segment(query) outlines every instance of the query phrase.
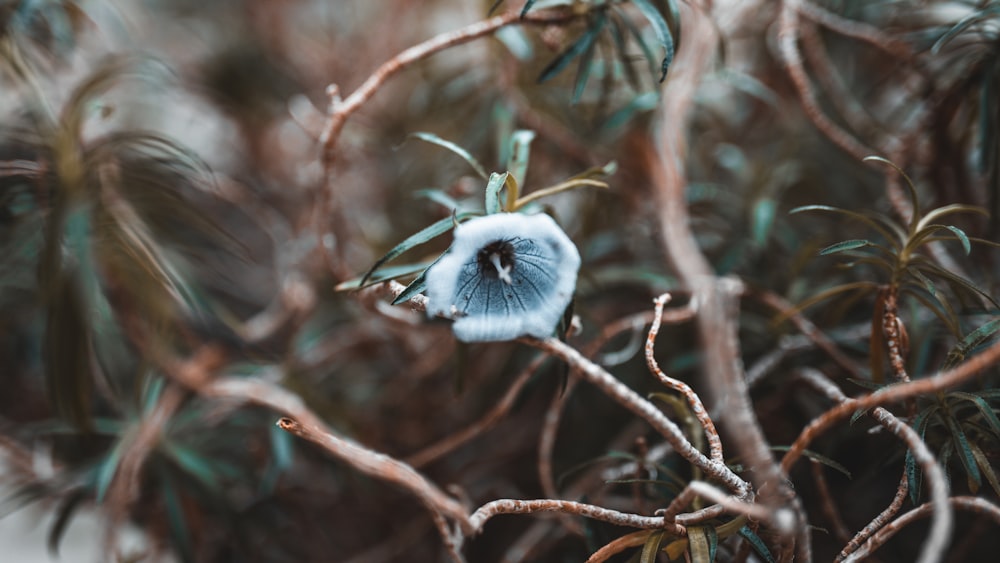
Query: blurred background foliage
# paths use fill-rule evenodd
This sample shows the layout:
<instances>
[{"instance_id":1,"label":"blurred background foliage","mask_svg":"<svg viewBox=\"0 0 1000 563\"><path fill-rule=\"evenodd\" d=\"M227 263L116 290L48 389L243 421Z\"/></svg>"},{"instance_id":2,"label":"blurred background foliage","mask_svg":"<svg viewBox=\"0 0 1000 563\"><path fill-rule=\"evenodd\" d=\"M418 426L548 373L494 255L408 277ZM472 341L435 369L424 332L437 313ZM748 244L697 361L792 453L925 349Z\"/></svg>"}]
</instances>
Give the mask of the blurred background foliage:
<instances>
[{"instance_id":1,"label":"blurred background foliage","mask_svg":"<svg viewBox=\"0 0 1000 563\"><path fill-rule=\"evenodd\" d=\"M572 342L582 347L615 320L651 309L651 297L677 286L665 263L642 153L660 96L671 95L659 79L684 26L676 2L572 2L582 17L560 25L513 27L422 61L387 83L344 129L327 185L317 143L331 81L348 95L380 64L412 44L486 17L492 3L480 0L382 1L3 0L0 4L0 432L6 452L47 457L52 471L14 463L3 479L15 487L2 513L41 500L56 514L51 547L82 504L104 504L119 462L141 428L159 412L156 445L142 469L142 492L127 514L151 536L153 552L168 552L185 561L436 561L442 557L439 536L415 499L357 473L274 429L272 412L218 403L173 390L161 370L162 360L212 342L226 351L225 374L268 378L297 393L334 428L375 449L404 460L482 416L498 400L534 353L514 343L459 345L443 325L334 286L361 274L405 237L452 213L441 201L481 200L484 183L460 157L409 136L422 130L460 145L489 171L504 167L514 130L536 131L522 193L549 186L591 167L618 162L608 190L576 190L544 200L584 257L575 308L584 329ZM909 174L923 214L957 203L989 211L948 215L948 226L913 245L921 261L963 280L913 274L898 307L909 338L905 362L913 378L953 364L996 338L1000 196L1000 3L993 1L827 0L806 3L797 23L813 108L807 108L782 62L775 25L781 2L759 2L738 21L719 20L723 55L698 92L687 163L693 230L718 273L739 276L749 287L740 317L742 357L754 379L756 411L772 445L785 446L826 406L792 377L802 365L821 369L853 393L872 381L872 317L884 286L900 281L879 267L900 250L870 225L907 224L892 196L893 171L861 161L815 126L812 110ZM692 472L672 457L647 461L646 430L592 388L568 392L552 458L557 485L604 506L646 512L664 506ZM474 506L495 498L540 498L538 436L548 405L562 390L562 367L548 360L529 381L512 412L475 440L418 468L439 484L458 483ZM1000 433L995 368L970 389L921 402L912 422L949 466L953 489L996 498ZM890 501L903 465L912 466L898 442L855 425L829 434L814 447L851 473L826 475L849 530L859 529ZM467 546L471 562L517 560L514 547L531 545L529 561L580 561L623 530L587 522L582 530L551 523L535 538L536 517L503 517ZM638 355L641 329L612 338L602 355L617 377L641 392L660 391ZM698 344L683 325L662 329L656 352L665 370L698 388ZM769 295L795 305L836 342L856 369L848 370L800 338ZM973 518L959 514L955 553L995 553L997 538ZM879 552L888 562L913 559L922 528L914 526ZM814 483L799 472L792 474L813 524L828 527ZM843 543L832 531L814 534L817 560L830 560ZM432 259L448 245L444 236L412 251L413 262ZM599 470L639 460L631 478L600 479ZM831 206L863 216L861 221L835 213L788 214L807 205ZM521 10L522 4L506 1L498 10ZM718 559L734 555L725 543Z\"/></svg>"}]
</instances>

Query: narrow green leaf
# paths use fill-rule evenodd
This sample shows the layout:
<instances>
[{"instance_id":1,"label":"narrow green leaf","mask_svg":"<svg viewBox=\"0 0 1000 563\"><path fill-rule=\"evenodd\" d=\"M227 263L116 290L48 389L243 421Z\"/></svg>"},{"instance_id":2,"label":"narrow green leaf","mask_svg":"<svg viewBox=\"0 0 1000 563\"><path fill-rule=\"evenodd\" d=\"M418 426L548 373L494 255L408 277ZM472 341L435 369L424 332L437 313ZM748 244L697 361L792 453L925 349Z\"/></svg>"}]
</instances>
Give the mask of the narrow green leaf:
<instances>
[{"instance_id":1,"label":"narrow green leaf","mask_svg":"<svg viewBox=\"0 0 1000 563\"><path fill-rule=\"evenodd\" d=\"M650 0L633 0L633 3L650 23L664 52L664 57L660 65L660 76L659 81L662 82L666 77L669 67L673 60L675 48L673 38L669 26L660 11L654 6Z\"/></svg>"},{"instance_id":2,"label":"narrow green leaf","mask_svg":"<svg viewBox=\"0 0 1000 563\"><path fill-rule=\"evenodd\" d=\"M537 80L538 83L544 83L566 68L566 66L576 58L590 49L596 40L598 33L604 25L602 19L596 27L592 21L587 30L572 44L545 67Z\"/></svg>"},{"instance_id":3,"label":"narrow green leaf","mask_svg":"<svg viewBox=\"0 0 1000 563\"><path fill-rule=\"evenodd\" d=\"M625 36L618 17L609 17L609 31L613 41L615 53L625 75L627 81L631 88L638 93L643 88L634 68L627 48Z\"/></svg>"},{"instance_id":4,"label":"narrow green leaf","mask_svg":"<svg viewBox=\"0 0 1000 563\"><path fill-rule=\"evenodd\" d=\"M787 319L791 316L812 306L842 293L853 291L863 291L867 292L878 288L878 284L868 281L857 281L836 286L827 289L806 299L799 303L789 311L783 313L777 317L776 322L780 323Z\"/></svg>"},{"instance_id":5,"label":"narrow green leaf","mask_svg":"<svg viewBox=\"0 0 1000 563\"><path fill-rule=\"evenodd\" d=\"M918 230L918 224L921 218L919 197L914 184L911 179L899 166L885 158L877 156L868 156L863 159L864 162L877 162L888 166L894 169L902 178L910 196L912 208L912 216L908 224L908 232L912 233Z\"/></svg>"},{"instance_id":6,"label":"narrow green leaf","mask_svg":"<svg viewBox=\"0 0 1000 563\"><path fill-rule=\"evenodd\" d=\"M830 458L808 449L803 451L803 455L809 459L835 470L845 475L849 479L853 477L850 472L846 467ZM775 451L786 452L790 450L790 446L772 446L771 449Z\"/></svg>"},{"instance_id":7,"label":"narrow green leaf","mask_svg":"<svg viewBox=\"0 0 1000 563\"><path fill-rule=\"evenodd\" d=\"M523 18L530 9L532 6L536 1L537 0L526 0L519 17Z\"/></svg>"},{"instance_id":8,"label":"narrow green leaf","mask_svg":"<svg viewBox=\"0 0 1000 563\"><path fill-rule=\"evenodd\" d=\"M462 147L453 142L444 139L432 133L426 132L416 132L410 134L409 137L413 137L442 147L450 151L459 156L468 163L481 178L487 179L488 175L485 169L472 154Z\"/></svg>"},{"instance_id":9,"label":"narrow green leaf","mask_svg":"<svg viewBox=\"0 0 1000 563\"><path fill-rule=\"evenodd\" d=\"M840 242L829 246L821 250L818 254L821 255L827 255L836 253L875 245L870 241L862 239L853 239Z\"/></svg>"},{"instance_id":10,"label":"narrow green leaf","mask_svg":"<svg viewBox=\"0 0 1000 563\"><path fill-rule=\"evenodd\" d=\"M510 146L510 156L506 164L506 169L510 174L514 182L515 190L508 189L507 196L507 208L510 209L512 204L519 196L518 192L521 186L524 186L529 163L530 151L530 144L535 139L536 135L533 130L516 130L512 135L509 142Z\"/></svg>"},{"instance_id":11,"label":"narrow green leaf","mask_svg":"<svg viewBox=\"0 0 1000 563\"><path fill-rule=\"evenodd\" d=\"M767 563L776 563L776 561L770 552L767 546L756 533L747 526L743 526L739 531L739 533L750 545L757 554Z\"/></svg>"},{"instance_id":12,"label":"narrow green leaf","mask_svg":"<svg viewBox=\"0 0 1000 563\"><path fill-rule=\"evenodd\" d=\"M956 451L969 479L971 484L974 484L972 492L975 494L982 483L982 477L971 450L967 436L960 423L949 414L943 417L956 446Z\"/></svg>"},{"instance_id":13,"label":"narrow green leaf","mask_svg":"<svg viewBox=\"0 0 1000 563\"><path fill-rule=\"evenodd\" d=\"M639 563L656 563L656 561L659 549L664 536L664 530L655 530L650 533L643 545L643 548L639 557Z\"/></svg>"},{"instance_id":14,"label":"narrow green leaf","mask_svg":"<svg viewBox=\"0 0 1000 563\"><path fill-rule=\"evenodd\" d=\"M126 440L120 440L106 457L100 463L96 474L95 485L95 495L97 503L102 503L105 495L117 471L118 465L127 445Z\"/></svg>"},{"instance_id":15,"label":"narrow green leaf","mask_svg":"<svg viewBox=\"0 0 1000 563\"><path fill-rule=\"evenodd\" d=\"M945 225L944 227L954 233L961 243L964 251L967 256L971 253L971 244L969 239L965 232L959 228L951 225Z\"/></svg>"},{"instance_id":16,"label":"narrow green leaf","mask_svg":"<svg viewBox=\"0 0 1000 563\"><path fill-rule=\"evenodd\" d=\"M905 472L908 483L908 490L911 501L915 505L919 505L919 500L921 495L922 479L922 472L916 464L912 451L908 449L906 453L904 462ZM915 430L923 440L932 415L933 415L941 408L937 406L933 406L925 409L918 414L912 425Z\"/></svg>"},{"instance_id":17,"label":"narrow green leaf","mask_svg":"<svg viewBox=\"0 0 1000 563\"><path fill-rule=\"evenodd\" d=\"M970 447L974 458L979 468L986 476L987 480L996 495L1000 495L1000 482L988 458L979 446L974 443L970 443Z\"/></svg>"},{"instance_id":18,"label":"narrow green leaf","mask_svg":"<svg viewBox=\"0 0 1000 563\"><path fill-rule=\"evenodd\" d=\"M391 303L393 305L397 305L405 302L409 300L426 289L426 269L418 275Z\"/></svg>"},{"instance_id":19,"label":"narrow green leaf","mask_svg":"<svg viewBox=\"0 0 1000 563\"><path fill-rule=\"evenodd\" d=\"M949 396L959 398L969 402L979 410L980 414L982 414L994 436L1000 439L1000 420L992 408L983 397L970 393L956 391L949 393Z\"/></svg>"},{"instance_id":20,"label":"narrow green leaf","mask_svg":"<svg viewBox=\"0 0 1000 563\"><path fill-rule=\"evenodd\" d=\"M994 338L1000 329L1000 317L981 326L967 335L958 343L952 348L942 369L947 370L956 365L966 358L973 350L982 344Z\"/></svg>"},{"instance_id":21,"label":"narrow green leaf","mask_svg":"<svg viewBox=\"0 0 1000 563\"><path fill-rule=\"evenodd\" d=\"M639 46L644 58L649 65L649 71L652 77L656 78L658 71L657 59L646 42L642 32L635 24L621 9L617 4L612 4L612 8L615 12L619 19L625 26L628 32Z\"/></svg>"},{"instance_id":22,"label":"narrow green leaf","mask_svg":"<svg viewBox=\"0 0 1000 563\"><path fill-rule=\"evenodd\" d=\"M452 197L440 189L432 189L424 189L413 191L413 197L425 199L429 200L442 206L450 212L460 210L461 204Z\"/></svg>"},{"instance_id":23,"label":"narrow green leaf","mask_svg":"<svg viewBox=\"0 0 1000 563\"><path fill-rule=\"evenodd\" d=\"M914 285L907 283L901 288L901 294L910 294L942 321L948 329L950 333L957 338L961 338L961 333L957 317L948 300L940 298L939 294L929 294L924 287ZM912 267L907 273L912 273Z\"/></svg>"},{"instance_id":24,"label":"narrow green leaf","mask_svg":"<svg viewBox=\"0 0 1000 563\"><path fill-rule=\"evenodd\" d=\"M943 279L951 285L955 289L962 288L983 297L995 308L1000 309L1000 305L991 295L968 280L949 271L921 256L918 255L913 258L913 267L917 267L923 270L925 274L934 275Z\"/></svg>"},{"instance_id":25,"label":"narrow green leaf","mask_svg":"<svg viewBox=\"0 0 1000 563\"><path fill-rule=\"evenodd\" d=\"M384 264L417 246L425 243L451 230L456 221L460 222L479 214L472 212L457 212L454 216L441 219L409 237L397 245L376 262L362 278L359 283L359 287L364 287L369 277Z\"/></svg>"},{"instance_id":26,"label":"narrow green leaf","mask_svg":"<svg viewBox=\"0 0 1000 563\"><path fill-rule=\"evenodd\" d=\"M581 99L587 83L594 67L594 56L598 44L596 40L591 42L579 58L570 105L576 105ZM607 17L605 13L601 12L596 17L596 22L593 26L595 39L600 34L607 22Z\"/></svg>"},{"instance_id":27,"label":"narrow green leaf","mask_svg":"<svg viewBox=\"0 0 1000 563\"><path fill-rule=\"evenodd\" d=\"M502 211L500 201L500 192L506 184L509 174L508 172L500 173L493 172L490 177L485 192L485 210L487 215L498 213Z\"/></svg>"},{"instance_id":28,"label":"narrow green leaf","mask_svg":"<svg viewBox=\"0 0 1000 563\"><path fill-rule=\"evenodd\" d=\"M420 262L422 263L409 264L385 267L370 275L365 282L365 286L361 286L362 277L357 277L340 283L334 287L335 291L346 291L359 289L395 279L419 273L425 270L429 266L431 262Z\"/></svg>"},{"instance_id":29,"label":"narrow green leaf","mask_svg":"<svg viewBox=\"0 0 1000 563\"><path fill-rule=\"evenodd\" d=\"M893 223L886 221L884 225L874 218L861 213L845 209L823 205L808 205L798 207L789 211L789 214L795 214L814 211L828 212L845 216L862 222L876 230L884 238L891 244L894 249L898 249L907 238L906 233L902 232L898 227L890 228Z\"/></svg>"},{"instance_id":30,"label":"narrow green leaf","mask_svg":"<svg viewBox=\"0 0 1000 563\"><path fill-rule=\"evenodd\" d=\"M918 223L916 230L918 232L942 217L957 213L973 213L981 215L985 217L989 217L989 213L983 208L975 205L959 204L953 204L934 209L928 212Z\"/></svg>"}]
</instances>

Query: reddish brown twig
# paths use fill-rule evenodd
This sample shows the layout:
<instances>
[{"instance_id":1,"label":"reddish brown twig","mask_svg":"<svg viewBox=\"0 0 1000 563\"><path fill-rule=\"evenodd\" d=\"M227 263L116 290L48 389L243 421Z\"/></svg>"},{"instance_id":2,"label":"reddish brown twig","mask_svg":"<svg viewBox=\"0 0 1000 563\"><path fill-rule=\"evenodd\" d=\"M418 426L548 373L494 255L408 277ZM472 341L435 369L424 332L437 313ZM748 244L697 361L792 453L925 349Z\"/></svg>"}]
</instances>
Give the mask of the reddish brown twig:
<instances>
[{"instance_id":1,"label":"reddish brown twig","mask_svg":"<svg viewBox=\"0 0 1000 563\"><path fill-rule=\"evenodd\" d=\"M880 530L874 535L857 551L844 561L850 562L859 561L868 556L902 529L914 521L936 512L935 502L928 502L904 514ZM972 512L979 515L989 517L995 524L1000 525L1000 507L981 497L952 497L947 500L947 504L952 507ZM943 553L948 546L943 544L939 546L938 552Z\"/></svg>"},{"instance_id":2,"label":"reddish brown twig","mask_svg":"<svg viewBox=\"0 0 1000 563\"><path fill-rule=\"evenodd\" d=\"M660 369L655 359L654 352L655 341L658 333L663 315L663 307L671 298L670 293L665 293L654 299L655 309L654 318L648 334L645 346L645 355L647 366L665 386L682 394L687 401L695 418L700 422L709 446L710 458L719 463L724 463L721 440L714 424L697 394L684 382L668 376ZM689 309L696 310L696 306Z\"/></svg>"},{"instance_id":3,"label":"reddish brown twig","mask_svg":"<svg viewBox=\"0 0 1000 563\"><path fill-rule=\"evenodd\" d=\"M853 537L847 542L845 546L835 559L835 563L839 563L856 551L868 538L888 524L891 519L898 513L906 499L909 488L908 481L905 470L897 487L896 494L886 509L878 515Z\"/></svg>"},{"instance_id":4,"label":"reddish brown twig","mask_svg":"<svg viewBox=\"0 0 1000 563\"><path fill-rule=\"evenodd\" d=\"M606 544L592 554L586 561L586 563L603 563L615 555L627 549L643 545L649 537L651 531L637 531L617 538Z\"/></svg>"},{"instance_id":5,"label":"reddish brown twig","mask_svg":"<svg viewBox=\"0 0 1000 563\"><path fill-rule=\"evenodd\" d=\"M853 399L848 399L836 405L814 420L802 431L782 460L782 470L787 471L802 455L805 449L814 439L839 422L851 416L855 411L898 402L910 398L947 389L967 381L984 369L993 365L1000 360L1000 342L997 342L953 369L924 378L885 387L868 395Z\"/></svg>"},{"instance_id":6,"label":"reddish brown twig","mask_svg":"<svg viewBox=\"0 0 1000 563\"><path fill-rule=\"evenodd\" d=\"M452 451L490 429L511 410L520 392L547 357L540 355L520 372L503 396L492 409L479 419L465 426L459 431L442 439L405 459L404 461L415 468L419 468Z\"/></svg>"},{"instance_id":7,"label":"reddish brown twig","mask_svg":"<svg viewBox=\"0 0 1000 563\"><path fill-rule=\"evenodd\" d=\"M898 305L897 301L898 291L896 287L888 287L881 292L880 296L883 301L882 306L882 330L888 354L889 361L895 381L908 382L910 378L906 371L904 356L908 347L908 337L904 326L898 314Z\"/></svg>"},{"instance_id":8,"label":"reddish brown twig","mask_svg":"<svg viewBox=\"0 0 1000 563\"><path fill-rule=\"evenodd\" d=\"M484 37L507 25L518 24L546 25L568 21L582 15L572 10L553 9L531 11L522 18L517 10L474 23L459 29L443 33L401 52L374 71L365 82L349 96L341 101L336 86L332 86L327 90L331 100L331 113L321 136L323 160L327 167L332 160L339 135L349 117L374 96L387 80L409 66L445 49Z\"/></svg>"}]
</instances>

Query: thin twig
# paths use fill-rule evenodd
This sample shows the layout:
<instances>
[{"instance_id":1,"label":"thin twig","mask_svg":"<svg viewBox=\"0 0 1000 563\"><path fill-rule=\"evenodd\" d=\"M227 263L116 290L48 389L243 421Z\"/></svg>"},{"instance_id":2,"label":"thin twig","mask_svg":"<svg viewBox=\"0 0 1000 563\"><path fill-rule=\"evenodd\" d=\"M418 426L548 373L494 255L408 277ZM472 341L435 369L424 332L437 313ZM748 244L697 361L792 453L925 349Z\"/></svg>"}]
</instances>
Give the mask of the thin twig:
<instances>
[{"instance_id":1,"label":"thin twig","mask_svg":"<svg viewBox=\"0 0 1000 563\"><path fill-rule=\"evenodd\" d=\"M539 355L524 368L517 376L504 395L491 410L479 419L466 425L459 431L446 437L408 457L404 461L415 468L419 468L452 451L492 428L508 413L513 406L520 392L545 360L547 356Z\"/></svg>"},{"instance_id":2,"label":"thin twig","mask_svg":"<svg viewBox=\"0 0 1000 563\"><path fill-rule=\"evenodd\" d=\"M666 375L659 367L655 359L654 352L655 341L660 327L664 306L671 298L670 293L665 293L654 299L655 309L654 318L648 334L645 346L645 355L647 366L665 386L682 394L687 401L695 418L699 421L704 432L709 446L710 458L715 462L724 463L721 440L716 429L701 400L691 387L684 382ZM692 311L697 307L691 307Z\"/></svg>"},{"instance_id":3,"label":"thin twig","mask_svg":"<svg viewBox=\"0 0 1000 563\"><path fill-rule=\"evenodd\" d=\"M889 523L890 520L898 513L906 499L909 488L909 483L904 469L895 496L887 507L852 538L847 542L845 546L835 559L835 563L839 563L856 551L866 540Z\"/></svg>"},{"instance_id":4,"label":"thin twig","mask_svg":"<svg viewBox=\"0 0 1000 563\"><path fill-rule=\"evenodd\" d=\"M873 407L902 401L914 397L945 390L963 383L976 375L981 371L996 364L1000 359L1000 342L996 342L979 354L950 370L928 377L885 387L865 396L846 400L832 407L805 427L782 460L782 469L786 472L802 455L808 444L842 420L849 417L858 410L866 410Z\"/></svg>"},{"instance_id":5,"label":"thin twig","mask_svg":"<svg viewBox=\"0 0 1000 563\"><path fill-rule=\"evenodd\" d=\"M824 471L824 465L814 460L811 464L811 471L816 489L820 499L820 505L823 512L829 521L834 535L837 539L844 543L848 543L851 539L851 535L838 509L831 492Z\"/></svg>"},{"instance_id":6,"label":"thin twig","mask_svg":"<svg viewBox=\"0 0 1000 563\"><path fill-rule=\"evenodd\" d=\"M558 512L580 516L606 522L620 526L645 529L664 529L676 535L684 535L684 528L668 522L661 516L645 516L617 511L589 504L571 501L548 499L522 500L508 499L499 499L487 503L475 511L469 519L474 531L481 531L486 522L493 517L500 514L528 514L540 512Z\"/></svg>"},{"instance_id":7,"label":"thin twig","mask_svg":"<svg viewBox=\"0 0 1000 563\"><path fill-rule=\"evenodd\" d=\"M546 25L569 21L581 15L572 10L554 9L531 11L522 18L517 9L449 32L445 32L401 52L375 70L364 83L345 99L339 101L336 87L330 87L331 113L321 136L324 163L329 163L332 159L339 135L348 118L376 94L387 80L404 69L440 51L475 40L493 33L503 27L514 24L525 24Z\"/></svg>"},{"instance_id":8,"label":"thin twig","mask_svg":"<svg viewBox=\"0 0 1000 563\"><path fill-rule=\"evenodd\" d=\"M617 538L606 544L592 554L586 561L586 563L604 563L613 556L627 549L643 545L649 537L651 531L637 531Z\"/></svg>"},{"instance_id":9,"label":"thin twig","mask_svg":"<svg viewBox=\"0 0 1000 563\"><path fill-rule=\"evenodd\" d=\"M866 557L883 545L893 536L902 529L914 521L936 512L935 501L924 504L902 515L870 538L859 550L846 559L847 562L859 561ZM947 504L955 508L972 512L979 515L988 517L1000 526L1000 507L982 498L962 496L947 498ZM940 547L942 552L948 546L944 545Z\"/></svg>"},{"instance_id":10,"label":"thin twig","mask_svg":"<svg viewBox=\"0 0 1000 563\"><path fill-rule=\"evenodd\" d=\"M578 351L555 338L549 338L542 340L522 337L519 341L547 352L558 357L576 369L572 372L599 388L608 396L638 416L644 419L665 438L681 456L700 468L713 478L723 483L742 498L749 498L751 494L750 486L729 469L725 464L711 460L692 446L678 426L653 405L599 366L581 355Z\"/></svg>"}]
</instances>

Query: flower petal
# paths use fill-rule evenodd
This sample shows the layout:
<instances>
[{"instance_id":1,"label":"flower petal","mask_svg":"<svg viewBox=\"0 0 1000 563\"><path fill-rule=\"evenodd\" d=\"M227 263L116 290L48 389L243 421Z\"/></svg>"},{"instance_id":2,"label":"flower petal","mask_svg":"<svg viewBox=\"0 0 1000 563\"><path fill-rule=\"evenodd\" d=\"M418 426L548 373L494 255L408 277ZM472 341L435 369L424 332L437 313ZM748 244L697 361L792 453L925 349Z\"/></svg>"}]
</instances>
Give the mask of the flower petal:
<instances>
[{"instance_id":1,"label":"flower petal","mask_svg":"<svg viewBox=\"0 0 1000 563\"><path fill-rule=\"evenodd\" d=\"M467 342L508 340L527 335L543 338L551 335L572 298L580 262L578 250L550 216L540 214L531 216L513 213L499 213L471 220L456 228L454 242L445 255L427 271L428 315L456 318L453 329L458 340Z\"/></svg>"}]
</instances>

